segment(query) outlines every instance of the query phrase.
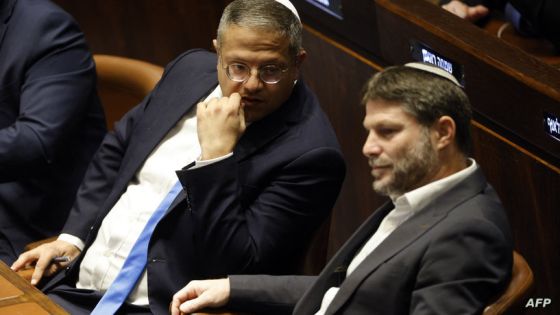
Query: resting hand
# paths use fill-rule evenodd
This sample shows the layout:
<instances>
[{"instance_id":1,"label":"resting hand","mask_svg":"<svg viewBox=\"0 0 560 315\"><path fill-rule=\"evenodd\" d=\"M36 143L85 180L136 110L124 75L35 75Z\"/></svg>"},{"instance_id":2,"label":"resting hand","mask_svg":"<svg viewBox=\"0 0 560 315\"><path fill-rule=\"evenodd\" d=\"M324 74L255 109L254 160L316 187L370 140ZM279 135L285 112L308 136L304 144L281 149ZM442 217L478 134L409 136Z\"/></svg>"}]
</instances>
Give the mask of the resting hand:
<instances>
[{"instance_id":1,"label":"resting hand","mask_svg":"<svg viewBox=\"0 0 560 315\"><path fill-rule=\"evenodd\" d=\"M467 20L471 22L475 22L480 19L486 16L489 12L488 8L482 5L469 6L460 1L452 0L452 1L442 6L442 8L450 12L459 17Z\"/></svg>"},{"instance_id":2,"label":"resting hand","mask_svg":"<svg viewBox=\"0 0 560 315\"><path fill-rule=\"evenodd\" d=\"M61 240L57 240L52 242L41 245L31 250L21 254L16 261L12 264L11 269L17 271L29 266L35 263L35 269L31 278L31 284L33 285L37 284L44 275L49 276L61 269L69 265L71 261L75 259L80 254L80 250L72 244ZM68 256L71 260L67 262L52 262L52 259L58 256Z\"/></svg>"},{"instance_id":3,"label":"resting hand","mask_svg":"<svg viewBox=\"0 0 560 315\"><path fill-rule=\"evenodd\" d=\"M198 137L201 148L201 159L206 160L220 157L232 152L239 139L244 132L246 127L243 108L241 104L241 96L237 93L232 93L229 97L215 98L207 102L202 102L197 105L197 123Z\"/></svg>"},{"instance_id":4,"label":"resting hand","mask_svg":"<svg viewBox=\"0 0 560 315\"><path fill-rule=\"evenodd\" d=\"M219 307L223 306L228 302L230 293L230 286L229 279L219 279L215 280L192 281L174 295L170 308L172 315L189 314L204 308L211 307Z\"/></svg>"}]
</instances>

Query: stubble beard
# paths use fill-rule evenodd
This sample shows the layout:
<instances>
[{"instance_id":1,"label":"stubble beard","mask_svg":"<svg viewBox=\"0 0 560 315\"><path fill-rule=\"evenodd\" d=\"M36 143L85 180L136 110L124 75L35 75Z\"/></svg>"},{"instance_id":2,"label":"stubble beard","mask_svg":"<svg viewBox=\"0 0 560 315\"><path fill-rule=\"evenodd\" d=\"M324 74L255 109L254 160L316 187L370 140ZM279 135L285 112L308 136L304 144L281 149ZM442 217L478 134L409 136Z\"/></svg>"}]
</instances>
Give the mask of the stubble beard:
<instances>
[{"instance_id":1,"label":"stubble beard","mask_svg":"<svg viewBox=\"0 0 560 315\"><path fill-rule=\"evenodd\" d=\"M424 131L422 139L414 146L405 151L402 157L397 160L385 159L377 163L384 164L392 164L391 177L386 183L379 180L374 180L373 185L373 189L380 195L388 196L394 200L405 193L414 189L437 167L438 161L437 154L434 149L429 137Z\"/></svg>"}]
</instances>

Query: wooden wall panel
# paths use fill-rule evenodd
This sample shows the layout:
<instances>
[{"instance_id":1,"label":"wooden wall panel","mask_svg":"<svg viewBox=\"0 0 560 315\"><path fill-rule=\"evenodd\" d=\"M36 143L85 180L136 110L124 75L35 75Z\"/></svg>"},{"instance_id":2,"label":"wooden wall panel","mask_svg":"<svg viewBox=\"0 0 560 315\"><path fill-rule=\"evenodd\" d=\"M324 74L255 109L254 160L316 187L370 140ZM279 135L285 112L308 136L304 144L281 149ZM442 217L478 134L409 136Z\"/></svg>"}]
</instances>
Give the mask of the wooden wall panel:
<instances>
[{"instance_id":1,"label":"wooden wall panel","mask_svg":"<svg viewBox=\"0 0 560 315\"><path fill-rule=\"evenodd\" d=\"M488 180L496 190L506 208L514 234L515 248L524 256L534 272L535 286L529 297L546 297L556 301L560 301L560 295L557 279L560 279L560 253L558 249L560 244L560 234L558 230L560 222L560 169L550 164L491 130L476 122L473 127L474 147L474 156L481 165ZM554 303L545 309L541 309L542 314L560 314L560 305ZM534 314L535 310L531 309L524 310L521 306L511 314Z\"/></svg>"},{"instance_id":2,"label":"wooden wall panel","mask_svg":"<svg viewBox=\"0 0 560 315\"><path fill-rule=\"evenodd\" d=\"M555 164L560 164L560 143L545 134L543 128L543 112L548 112L560 117L560 71L527 54L518 48L511 46L478 28L424 1L410 0L377 0L378 7L376 11L381 49L381 58L389 64L400 64L411 61L410 50L410 40L418 40L446 57L464 66L465 86L478 117L507 133L519 143Z\"/></svg>"},{"instance_id":3,"label":"wooden wall panel","mask_svg":"<svg viewBox=\"0 0 560 315\"><path fill-rule=\"evenodd\" d=\"M196 48L212 49L211 41L215 38L220 16L224 7L232 0L214 0L210 1L190 0L166 0L162 1L144 0L120 0L116 1L100 0L53 0L76 18L86 36L91 48L94 53L110 54L135 58L161 65L165 65L181 53L189 49Z\"/></svg>"},{"instance_id":4,"label":"wooden wall panel","mask_svg":"<svg viewBox=\"0 0 560 315\"><path fill-rule=\"evenodd\" d=\"M364 114L364 109L360 102L362 86L365 82L379 67L363 59L361 60L352 55L351 51L333 47L336 43L318 33L308 26L304 35L304 45L308 52L308 57L303 66L303 76L305 80L316 93L329 117L338 137L347 165L346 179L331 218L331 228L328 246L328 256L331 257L351 234L377 207L383 203L386 199L374 194L372 190L370 170L365 157L360 152L367 133L362 126Z\"/></svg>"}]
</instances>

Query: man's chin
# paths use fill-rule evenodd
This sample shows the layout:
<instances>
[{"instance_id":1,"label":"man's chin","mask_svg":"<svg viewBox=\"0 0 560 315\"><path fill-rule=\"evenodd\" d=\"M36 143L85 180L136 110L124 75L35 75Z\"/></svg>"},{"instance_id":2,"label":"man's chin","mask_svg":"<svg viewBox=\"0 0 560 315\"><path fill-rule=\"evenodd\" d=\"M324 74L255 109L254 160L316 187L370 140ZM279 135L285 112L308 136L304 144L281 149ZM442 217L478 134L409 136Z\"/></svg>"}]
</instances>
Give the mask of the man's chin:
<instances>
[{"instance_id":1,"label":"man's chin","mask_svg":"<svg viewBox=\"0 0 560 315\"><path fill-rule=\"evenodd\" d=\"M252 111L245 111L245 122L248 123L252 123L260 120L265 117L260 113Z\"/></svg>"},{"instance_id":2,"label":"man's chin","mask_svg":"<svg viewBox=\"0 0 560 315\"><path fill-rule=\"evenodd\" d=\"M384 196L388 196L388 184L386 183L381 182L380 180L377 180L373 182L373 190L377 193Z\"/></svg>"},{"instance_id":3,"label":"man's chin","mask_svg":"<svg viewBox=\"0 0 560 315\"><path fill-rule=\"evenodd\" d=\"M402 191L398 189L395 189L395 187L392 187L393 182L389 179L383 181L380 180L374 181L373 186L374 191L378 194L383 196L387 196L393 198L396 196L398 196L402 195Z\"/></svg>"}]
</instances>

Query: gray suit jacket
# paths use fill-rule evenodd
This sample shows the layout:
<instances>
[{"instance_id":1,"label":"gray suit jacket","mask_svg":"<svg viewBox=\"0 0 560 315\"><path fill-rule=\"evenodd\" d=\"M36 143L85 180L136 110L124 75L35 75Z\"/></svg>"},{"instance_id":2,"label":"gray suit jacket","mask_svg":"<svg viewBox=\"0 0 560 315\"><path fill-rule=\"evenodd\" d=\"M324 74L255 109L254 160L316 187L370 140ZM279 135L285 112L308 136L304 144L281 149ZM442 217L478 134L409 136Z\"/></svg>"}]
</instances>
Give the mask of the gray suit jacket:
<instances>
[{"instance_id":1,"label":"gray suit jacket","mask_svg":"<svg viewBox=\"0 0 560 315\"><path fill-rule=\"evenodd\" d=\"M356 253L376 230L383 218L393 207L390 203L378 209L354 234L331 260L318 277L292 276L275 277L269 276L230 276L231 288L230 308L246 310L266 314L280 313L313 314L318 310L324 294L330 287L339 286L340 290L327 310L326 314L478 314L502 290L509 279L512 265L512 244L507 217L497 196L479 170L443 195L437 198L399 227L380 244L349 277L345 279L346 268Z\"/></svg>"}]
</instances>

